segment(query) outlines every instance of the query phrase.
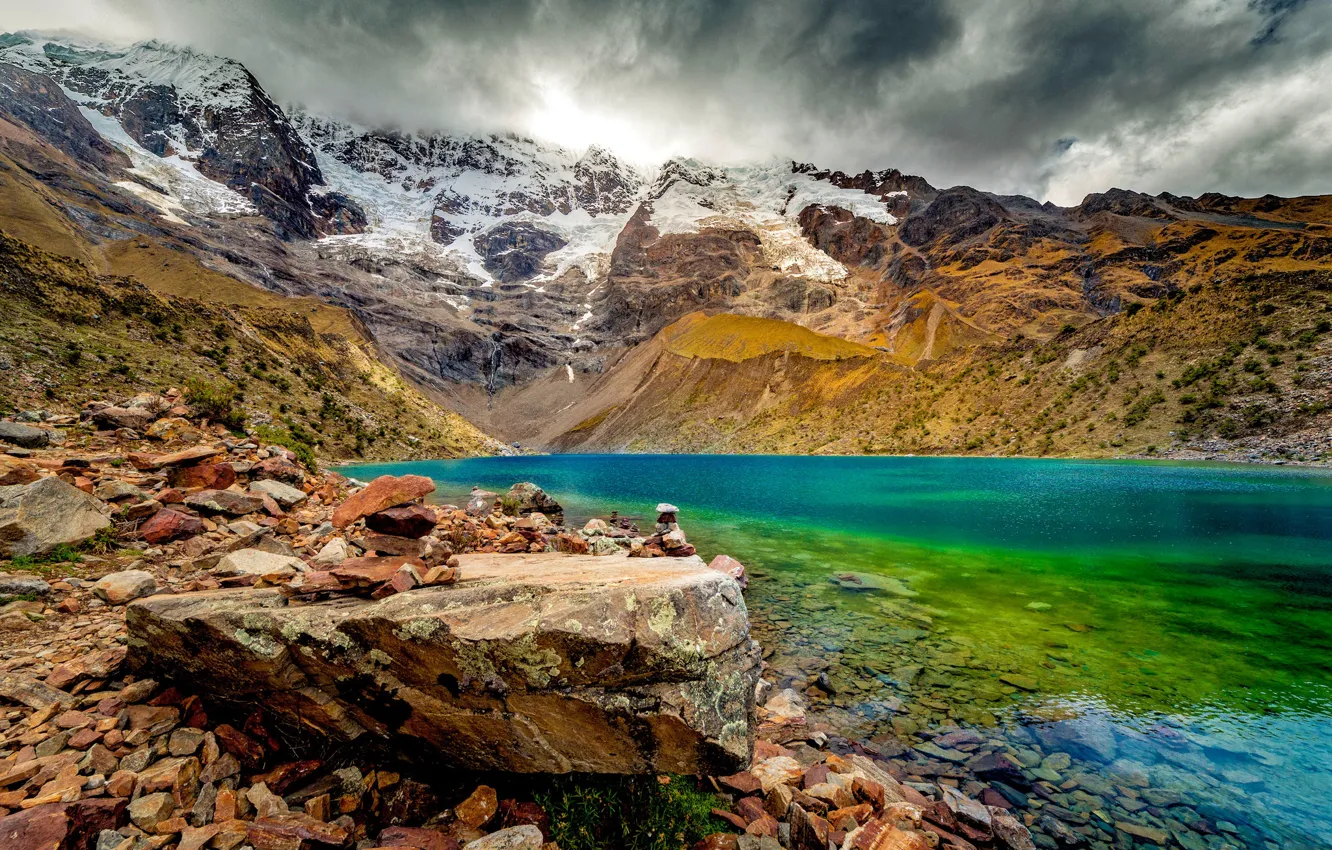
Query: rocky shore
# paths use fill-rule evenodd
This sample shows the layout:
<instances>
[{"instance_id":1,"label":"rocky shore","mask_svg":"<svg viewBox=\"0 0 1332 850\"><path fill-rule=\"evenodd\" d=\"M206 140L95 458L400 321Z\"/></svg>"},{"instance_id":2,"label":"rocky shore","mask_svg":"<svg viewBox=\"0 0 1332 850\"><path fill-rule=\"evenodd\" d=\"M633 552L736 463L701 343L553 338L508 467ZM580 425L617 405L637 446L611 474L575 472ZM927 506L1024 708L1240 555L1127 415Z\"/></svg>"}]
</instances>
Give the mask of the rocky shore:
<instances>
[{"instance_id":1,"label":"rocky shore","mask_svg":"<svg viewBox=\"0 0 1332 850\"><path fill-rule=\"evenodd\" d=\"M696 773L673 781L713 796L710 834L677 835L651 846L730 848L1132 847L1169 844L1172 834L1129 821L1106 828L1057 794L1041 797L1011 761L1011 748L960 729L933 735L913 760L894 742L845 737L823 723L817 697L842 685L824 669L796 681L778 659L744 661L750 642L740 561L720 555L706 568L687 540L674 505L661 503L650 534L619 515L565 527L561 507L535 485L522 483L502 495L476 491L465 506L428 505L429 480L385 477L365 485L306 467L291 452L209 425L176 399L135 398L53 423L4 423L0 471L1 578L0 723L0 835L6 848L288 850L339 847L496 848L557 846L561 825L537 804L529 771ZM411 634L427 621L447 623L455 639L426 656ZM539 747L513 746L519 727L541 730ZM1199 846L1222 850L1228 834L1219 828ZM150 410L130 428L118 411Z\"/></svg>"}]
</instances>

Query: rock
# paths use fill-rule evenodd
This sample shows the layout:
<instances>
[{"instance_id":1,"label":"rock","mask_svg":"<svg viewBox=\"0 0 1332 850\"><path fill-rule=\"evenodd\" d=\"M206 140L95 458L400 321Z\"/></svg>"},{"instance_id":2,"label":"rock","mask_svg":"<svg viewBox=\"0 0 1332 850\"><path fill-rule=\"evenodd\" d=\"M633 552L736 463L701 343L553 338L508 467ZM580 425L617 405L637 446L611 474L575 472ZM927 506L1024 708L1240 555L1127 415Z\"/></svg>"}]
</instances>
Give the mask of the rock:
<instances>
[{"instance_id":1,"label":"rock","mask_svg":"<svg viewBox=\"0 0 1332 850\"><path fill-rule=\"evenodd\" d=\"M563 507L535 484L530 482L521 482L512 486L507 494L507 498L515 503L518 515L527 515L538 512L551 516L563 516Z\"/></svg>"},{"instance_id":2,"label":"rock","mask_svg":"<svg viewBox=\"0 0 1332 850\"><path fill-rule=\"evenodd\" d=\"M133 600L152 595L157 589L156 581L151 573L141 570L127 570L106 575L93 584L92 591L97 598L114 605L125 604Z\"/></svg>"},{"instance_id":3,"label":"rock","mask_svg":"<svg viewBox=\"0 0 1332 850\"><path fill-rule=\"evenodd\" d=\"M35 806L0 819L0 846L7 850L82 850L93 847L100 833L117 828L123 823L125 804L124 800L101 799L88 799L69 803L59 802Z\"/></svg>"},{"instance_id":4,"label":"rock","mask_svg":"<svg viewBox=\"0 0 1332 850\"><path fill-rule=\"evenodd\" d=\"M164 791L158 791L138 798L129 804L129 816L132 823L146 832L154 832L158 824L170 817L175 807L175 802L170 794Z\"/></svg>"},{"instance_id":5,"label":"rock","mask_svg":"<svg viewBox=\"0 0 1332 850\"><path fill-rule=\"evenodd\" d=\"M308 496L304 491L278 480L269 479L250 482L249 488L251 492L269 496L283 508L288 509L307 500Z\"/></svg>"},{"instance_id":6,"label":"rock","mask_svg":"<svg viewBox=\"0 0 1332 850\"><path fill-rule=\"evenodd\" d=\"M288 578L308 569L304 562L297 558L272 553L257 549L244 549L225 555L211 571L213 575L221 577L240 576L244 575L262 578Z\"/></svg>"},{"instance_id":7,"label":"rock","mask_svg":"<svg viewBox=\"0 0 1332 850\"><path fill-rule=\"evenodd\" d=\"M655 511L659 514L670 514L674 515L679 513L679 508L672 504L663 502L658 504Z\"/></svg>"},{"instance_id":8,"label":"rock","mask_svg":"<svg viewBox=\"0 0 1332 850\"><path fill-rule=\"evenodd\" d=\"M0 457L0 487L29 484L36 480L40 477L36 469L30 465L15 459Z\"/></svg>"},{"instance_id":9,"label":"rock","mask_svg":"<svg viewBox=\"0 0 1332 850\"><path fill-rule=\"evenodd\" d=\"M147 427L145 434L148 438L165 442L177 440L190 441L199 439L202 435L188 420L180 417L166 417L156 421Z\"/></svg>"},{"instance_id":10,"label":"rock","mask_svg":"<svg viewBox=\"0 0 1332 850\"><path fill-rule=\"evenodd\" d=\"M749 771L759 782L764 794L769 793L776 785L783 784L792 785L800 781L804 773L804 769L795 759L788 756L776 756L759 761L754 764Z\"/></svg>"},{"instance_id":11,"label":"rock","mask_svg":"<svg viewBox=\"0 0 1332 850\"><path fill-rule=\"evenodd\" d=\"M0 440L15 445L25 448L41 448L51 444L51 430L16 423L0 421Z\"/></svg>"},{"instance_id":12,"label":"rock","mask_svg":"<svg viewBox=\"0 0 1332 850\"><path fill-rule=\"evenodd\" d=\"M336 527L343 528L368 515L422 499L435 489L434 482L424 476L412 475L397 477L385 475L377 478L368 484L365 488L349 497L334 513L333 522Z\"/></svg>"},{"instance_id":13,"label":"rock","mask_svg":"<svg viewBox=\"0 0 1332 850\"><path fill-rule=\"evenodd\" d=\"M412 539L422 538L436 527L437 518L434 510L422 505L404 505L376 512L365 517L365 523L368 528L381 534Z\"/></svg>"},{"instance_id":14,"label":"rock","mask_svg":"<svg viewBox=\"0 0 1332 850\"><path fill-rule=\"evenodd\" d=\"M1166 846L1170 839L1170 834L1167 830L1124 821L1116 821L1114 825L1117 830L1137 838L1142 839L1161 846Z\"/></svg>"},{"instance_id":15,"label":"rock","mask_svg":"<svg viewBox=\"0 0 1332 850\"><path fill-rule=\"evenodd\" d=\"M100 500L108 502L117 502L129 499L143 500L146 495L142 489L125 481L113 480L99 483L93 491L93 495Z\"/></svg>"},{"instance_id":16,"label":"rock","mask_svg":"<svg viewBox=\"0 0 1332 850\"><path fill-rule=\"evenodd\" d=\"M71 695L49 685L24 676L13 674L0 675L0 696L8 700L25 705L37 711L49 710L51 706L67 705L73 702Z\"/></svg>"},{"instance_id":17,"label":"rock","mask_svg":"<svg viewBox=\"0 0 1332 850\"><path fill-rule=\"evenodd\" d=\"M262 480L274 480L298 487L305 483L305 473L298 465L286 457L276 456L265 459L254 466L251 471L251 478Z\"/></svg>"},{"instance_id":18,"label":"rock","mask_svg":"<svg viewBox=\"0 0 1332 850\"><path fill-rule=\"evenodd\" d=\"M381 831L376 841L376 846L386 848L392 847L415 848L419 850L459 850L460 845L457 840L435 829L392 826Z\"/></svg>"},{"instance_id":19,"label":"rock","mask_svg":"<svg viewBox=\"0 0 1332 850\"><path fill-rule=\"evenodd\" d=\"M235 484L237 479L236 473L230 463L201 463L194 465L175 467L170 469L168 480L171 486L183 490L203 489L208 490L225 490Z\"/></svg>"},{"instance_id":20,"label":"rock","mask_svg":"<svg viewBox=\"0 0 1332 850\"><path fill-rule=\"evenodd\" d=\"M23 595L44 596L50 592L51 588L50 584L44 580L36 576L25 574L18 574L0 573L0 598Z\"/></svg>"},{"instance_id":21,"label":"rock","mask_svg":"<svg viewBox=\"0 0 1332 850\"><path fill-rule=\"evenodd\" d=\"M208 489L187 495L184 500L184 504L201 512L212 514L223 514L233 516L241 516L260 511L263 506L262 498L223 490Z\"/></svg>"},{"instance_id":22,"label":"rock","mask_svg":"<svg viewBox=\"0 0 1332 850\"><path fill-rule=\"evenodd\" d=\"M348 558L348 546L344 538L333 538L321 548L312 561L312 563L321 566L332 566L340 564Z\"/></svg>"},{"instance_id":23,"label":"rock","mask_svg":"<svg viewBox=\"0 0 1332 850\"><path fill-rule=\"evenodd\" d=\"M609 529L605 521L598 518L593 518L588 521L583 528L581 533L586 537L590 537L604 535L608 533Z\"/></svg>"},{"instance_id":24,"label":"rock","mask_svg":"<svg viewBox=\"0 0 1332 850\"><path fill-rule=\"evenodd\" d=\"M458 820L474 828L480 828L486 825L497 813L499 804L497 794L494 788L483 785L477 788L467 799L454 808L454 813Z\"/></svg>"},{"instance_id":25,"label":"rock","mask_svg":"<svg viewBox=\"0 0 1332 850\"><path fill-rule=\"evenodd\" d=\"M621 547L611 538L602 536L592 538L589 544L589 553L595 556L599 556L614 555L623 551Z\"/></svg>"},{"instance_id":26,"label":"rock","mask_svg":"<svg viewBox=\"0 0 1332 850\"><path fill-rule=\"evenodd\" d=\"M994 807L989 807L993 834L999 845L1010 850L1035 850L1035 845L1028 829L1023 823L1002 808Z\"/></svg>"},{"instance_id":27,"label":"rock","mask_svg":"<svg viewBox=\"0 0 1332 850\"><path fill-rule=\"evenodd\" d=\"M57 478L50 477L25 485L0 487L0 557L14 557L47 554L58 546L78 544L93 536L97 532L110 526L110 521L102 512L102 504L91 496Z\"/></svg>"},{"instance_id":28,"label":"rock","mask_svg":"<svg viewBox=\"0 0 1332 850\"><path fill-rule=\"evenodd\" d=\"M690 558L646 561L553 554L513 555L458 555L462 580L452 586L420 588L375 602L344 597L290 607L276 589L243 588L142 599L127 610L131 667L197 683L209 704L263 705L276 719L336 740L392 738L405 751L459 768L521 772L565 772L730 774L749 765L753 736L753 699L758 660L742 598L734 580Z\"/></svg>"},{"instance_id":29,"label":"rock","mask_svg":"<svg viewBox=\"0 0 1332 850\"><path fill-rule=\"evenodd\" d=\"M145 541L155 546L177 540L196 536L204 532L203 523L198 517L170 509L161 509L139 528L139 532Z\"/></svg>"},{"instance_id":30,"label":"rock","mask_svg":"<svg viewBox=\"0 0 1332 850\"><path fill-rule=\"evenodd\" d=\"M157 455L138 453L129 453L128 458L133 466L137 469L143 470L190 465L224 453L225 449L213 446L201 445L167 454Z\"/></svg>"},{"instance_id":31,"label":"rock","mask_svg":"<svg viewBox=\"0 0 1332 850\"><path fill-rule=\"evenodd\" d=\"M500 830L464 845L463 850L541 850L544 842L544 838L539 828L532 825L521 825Z\"/></svg>"},{"instance_id":32,"label":"rock","mask_svg":"<svg viewBox=\"0 0 1332 850\"><path fill-rule=\"evenodd\" d=\"M744 566L737 560L727 555L719 554L708 564L709 568L725 573L735 579L742 589L747 589L748 583Z\"/></svg>"},{"instance_id":33,"label":"rock","mask_svg":"<svg viewBox=\"0 0 1332 850\"><path fill-rule=\"evenodd\" d=\"M99 409L92 414L92 421L109 429L129 428L141 432L145 431L157 418L155 410L141 407L135 408L112 406Z\"/></svg>"}]
</instances>

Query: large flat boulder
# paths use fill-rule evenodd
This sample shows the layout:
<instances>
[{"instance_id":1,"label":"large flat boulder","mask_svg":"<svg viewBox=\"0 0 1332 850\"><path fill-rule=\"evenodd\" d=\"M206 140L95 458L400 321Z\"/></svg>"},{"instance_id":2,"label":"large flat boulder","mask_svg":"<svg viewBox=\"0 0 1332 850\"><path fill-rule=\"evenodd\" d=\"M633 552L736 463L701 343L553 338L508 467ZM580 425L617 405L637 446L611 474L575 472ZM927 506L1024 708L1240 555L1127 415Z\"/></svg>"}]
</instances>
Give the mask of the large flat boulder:
<instances>
[{"instance_id":1,"label":"large flat boulder","mask_svg":"<svg viewBox=\"0 0 1332 850\"><path fill-rule=\"evenodd\" d=\"M127 610L131 667L202 688L210 699L243 707L260 704L294 728L343 740L384 738L403 752L462 768L527 772L565 772L726 774L750 765L759 652L750 637L745 604L735 580L693 558L647 560L558 554L492 555L460 555L462 580L450 586L415 589L377 601L345 597L304 605L289 605L277 589L240 588L136 600Z\"/></svg>"},{"instance_id":2,"label":"large flat boulder","mask_svg":"<svg viewBox=\"0 0 1332 850\"><path fill-rule=\"evenodd\" d=\"M26 485L0 487L0 557L15 557L47 554L60 545L71 545L83 542L100 530L110 526L110 520L104 515L102 503L93 497L55 477L47 477Z\"/></svg>"}]
</instances>

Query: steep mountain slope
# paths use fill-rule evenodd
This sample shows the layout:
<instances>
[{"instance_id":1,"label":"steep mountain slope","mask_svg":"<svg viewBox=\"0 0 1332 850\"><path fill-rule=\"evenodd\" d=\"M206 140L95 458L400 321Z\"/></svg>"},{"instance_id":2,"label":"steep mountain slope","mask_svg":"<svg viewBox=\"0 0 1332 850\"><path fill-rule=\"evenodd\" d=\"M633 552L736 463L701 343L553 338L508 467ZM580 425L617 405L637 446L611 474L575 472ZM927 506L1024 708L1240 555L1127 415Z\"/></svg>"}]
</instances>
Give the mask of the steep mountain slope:
<instances>
[{"instance_id":1,"label":"steep mountain slope","mask_svg":"<svg viewBox=\"0 0 1332 850\"><path fill-rule=\"evenodd\" d=\"M239 63L156 42L124 47L25 33L0 36L0 78L8 94L0 111L0 230L81 261L99 273L131 274L161 292L244 306L266 290L328 332L365 335L416 384L493 433L540 448L1117 452L1171 442L1171 430L1196 436L1280 431L1286 416L1226 417L1221 404L1168 420L1156 401L1122 434L1071 437L1057 429L1037 439L1043 407L1071 373L1132 373L1143 345L1182 376L1193 359L1253 342L1253 328L1221 337L1188 324L1204 314L1216 328L1243 328L1252 281L1283 280L1269 305L1299 340L1320 325L1320 276L1332 268L1332 198L1188 198L1111 189L1069 209L961 186L942 189L893 169L849 175L799 163L724 168L682 158L640 169L595 146L580 153L512 135L475 136L378 130L276 104ZM996 373L1021 361L1023 374L988 396L1010 416L979 444L972 428L948 424L982 397L959 376ZM1137 402L1106 391L1096 410L1126 416ZM1098 339L1080 354L1051 355L1085 335ZM1286 365L1262 367L1270 384L1281 387ZM1146 316L1154 323L1149 337L1126 337ZM811 353L840 347L857 354L831 360Z\"/></svg>"}]
</instances>

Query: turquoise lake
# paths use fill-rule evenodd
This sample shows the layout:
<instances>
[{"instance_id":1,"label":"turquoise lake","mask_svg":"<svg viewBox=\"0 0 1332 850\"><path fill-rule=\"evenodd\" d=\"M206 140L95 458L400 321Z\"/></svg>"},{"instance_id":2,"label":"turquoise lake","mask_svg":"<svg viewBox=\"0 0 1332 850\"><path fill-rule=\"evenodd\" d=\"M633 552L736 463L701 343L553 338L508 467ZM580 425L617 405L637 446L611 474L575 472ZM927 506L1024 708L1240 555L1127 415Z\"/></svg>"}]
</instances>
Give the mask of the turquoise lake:
<instances>
[{"instance_id":1,"label":"turquoise lake","mask_svg":"<svg viewBox=\"0 0 1332 850\"><path fill-rule=\"evenodd\" d=\"M1076 826L1108 847L1332 847L1332 823L1323 815L1332 797L1332 473L1311 469L1149 462L936 458L567 455L363 465L340 470L363 480L385 473L428 475L438 483L437 502L462 503L473 485L501 492L517 481L534 481L564 505L569 526L617 510L649 529L659 500L680 506L680 524L705 558L724 552L744 562L753 576L745 598L773 680L805 692L812 722L892 756L921 778L950 775L978 745L1007 752L1011 767L981 778L1019 812L1033 814L1038 841L1046 845L1062 824ZM812 684L822 674L834 693ZM1131 839L1123 825L1146 829ZM858 573L860 585L837 576Z\"/></svg>"}]
</instances>

